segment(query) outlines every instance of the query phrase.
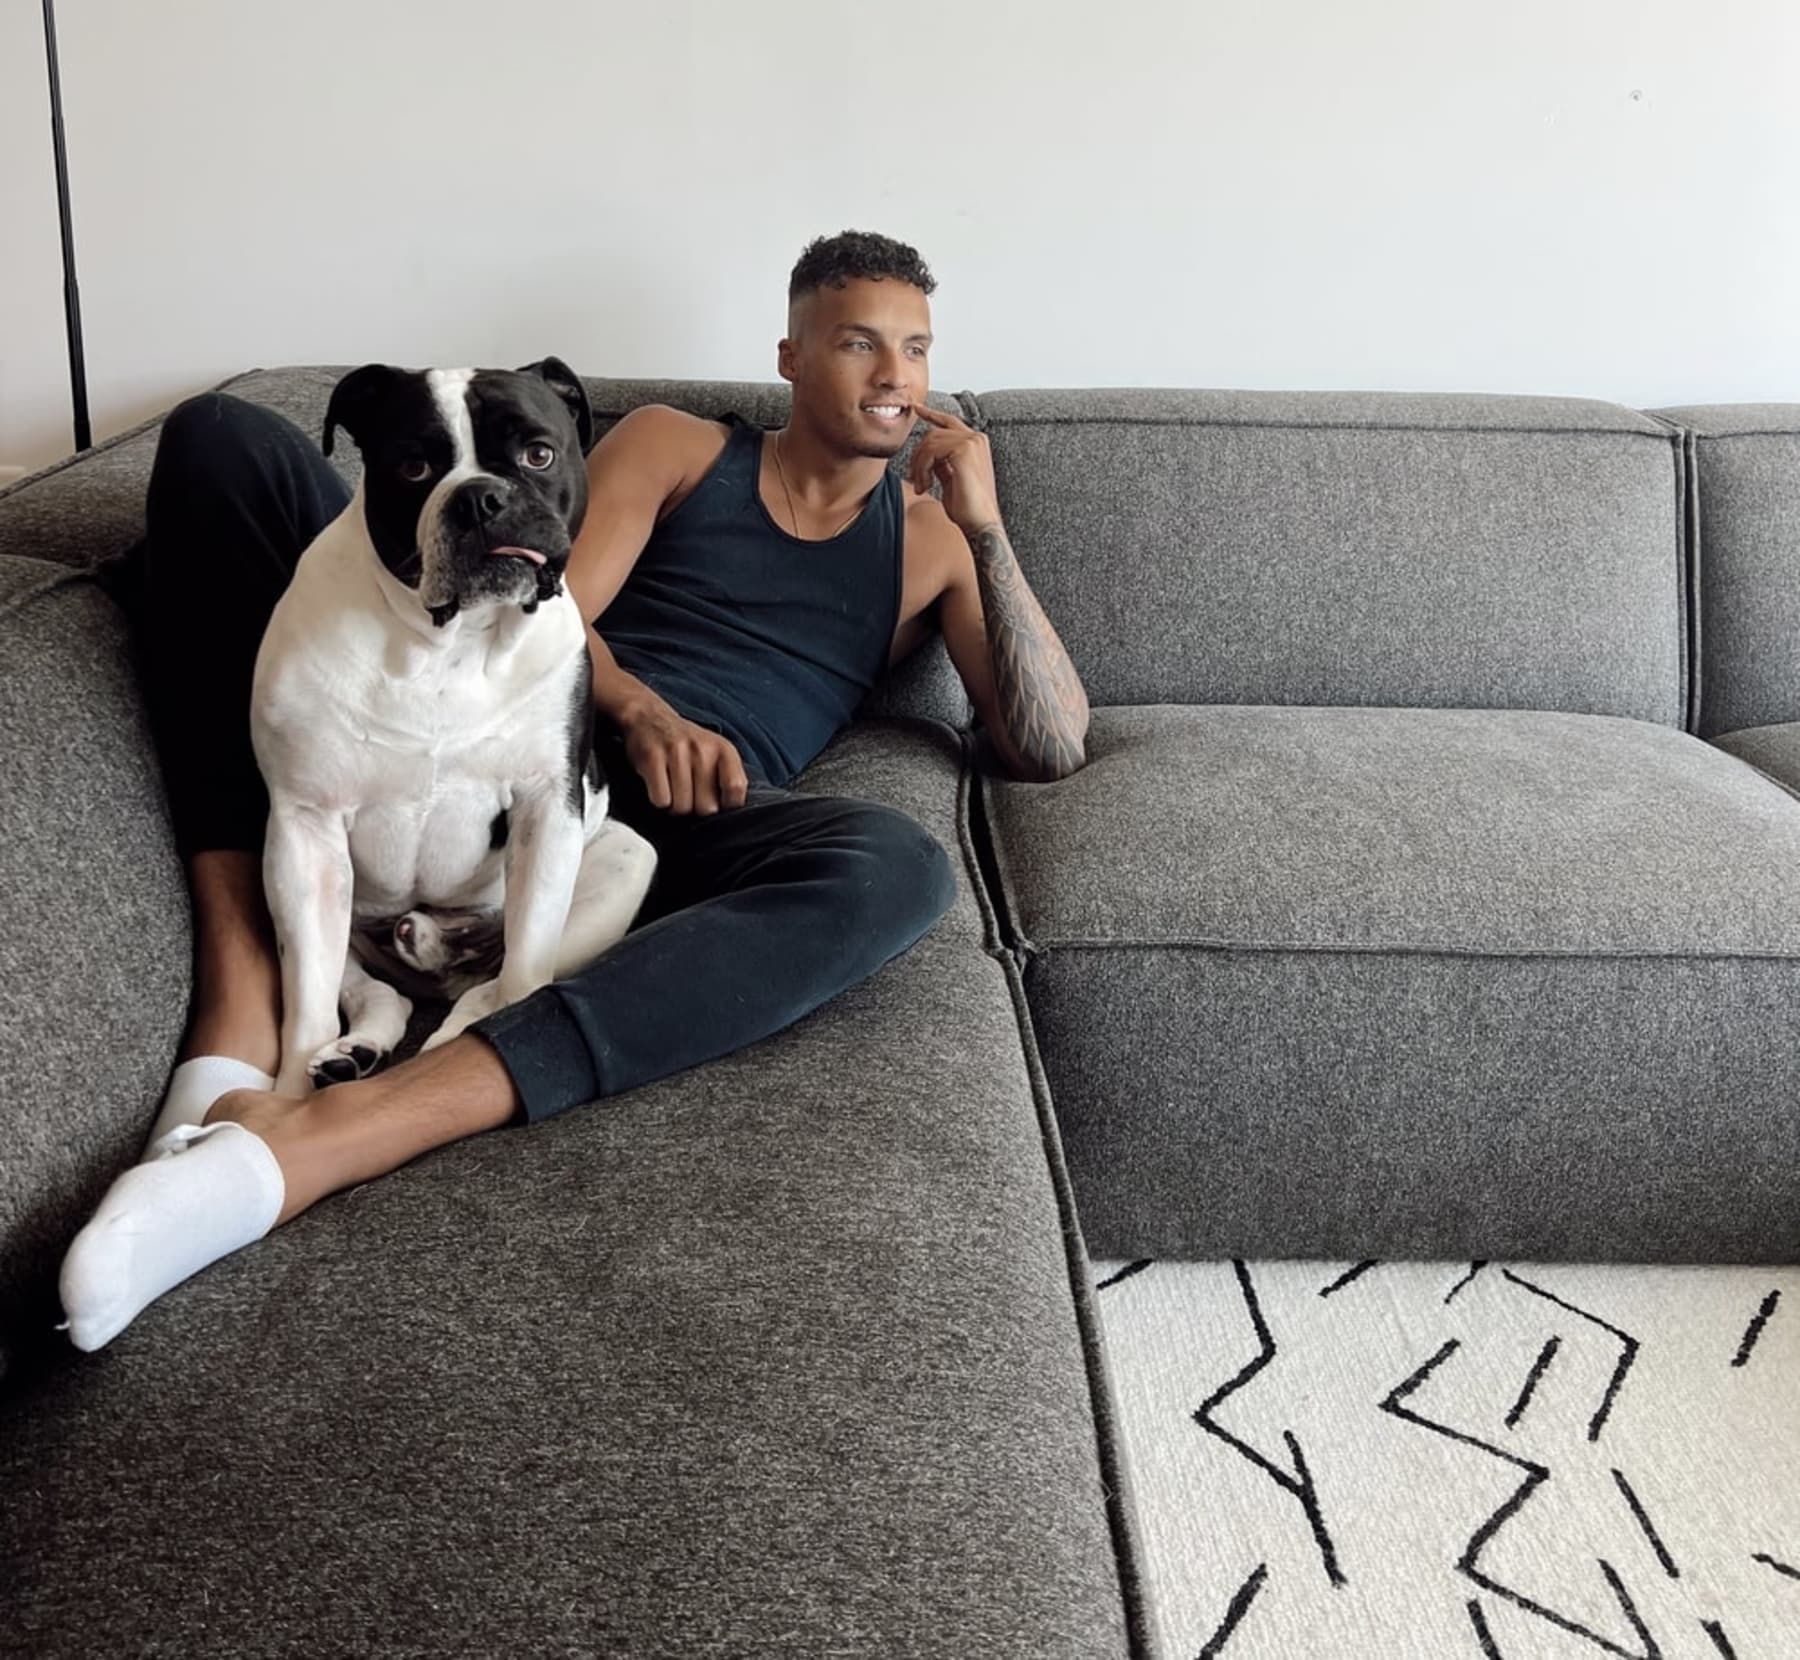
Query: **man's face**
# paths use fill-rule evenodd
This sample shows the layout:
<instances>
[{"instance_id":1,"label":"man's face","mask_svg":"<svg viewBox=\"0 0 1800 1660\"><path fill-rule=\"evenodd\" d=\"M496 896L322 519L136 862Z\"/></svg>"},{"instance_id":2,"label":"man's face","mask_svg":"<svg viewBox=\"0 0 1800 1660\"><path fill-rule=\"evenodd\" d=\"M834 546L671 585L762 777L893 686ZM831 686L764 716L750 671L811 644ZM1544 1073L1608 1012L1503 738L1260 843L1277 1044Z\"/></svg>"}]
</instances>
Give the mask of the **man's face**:
<instances>
[{"instance_id":1,"label":"man's face","mask_svg":"<svg viewBox=\"0 0 1800 1660\"><path fill-rule=\"evenodd\" d=\"M924 402L929 388L928 356L931 340L929 304L923 292L907 282L890 279L853 279L840 289L823 287L801 298L790 311L789 336L779 344L779 372L792 383L795 411L814 432L847 454L886 458L900 452L915 424L910 405Z\"/></svg>"}]
</instances>

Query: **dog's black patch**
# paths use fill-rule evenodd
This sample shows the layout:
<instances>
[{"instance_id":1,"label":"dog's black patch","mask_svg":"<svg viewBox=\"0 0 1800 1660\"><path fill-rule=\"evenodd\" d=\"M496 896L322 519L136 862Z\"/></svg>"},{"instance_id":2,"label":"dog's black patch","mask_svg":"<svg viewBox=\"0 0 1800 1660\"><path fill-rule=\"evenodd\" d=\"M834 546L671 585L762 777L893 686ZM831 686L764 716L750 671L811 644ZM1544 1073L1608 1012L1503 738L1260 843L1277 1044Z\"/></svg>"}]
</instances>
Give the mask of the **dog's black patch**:
<instances>
[{"instance_id":1,"label":"dog's black patch","mask_svg":"<svg viewBox=\"0 0 1800 1660\"><path fill-rule=\"evenodd\" d=\"M329 456L339 427L353 438L364 459L363 510L371 542L384 565L402 584L429 591L431 620L441 628L467 604L505 602L530 610L560 593L570 545L585 516L588 492L585 453L592 443L593 417L580 381L560 360L549 358L522 371L476 370L462 391L475 453L462 458L480 470L447 497L435 524L420 524L428 500L458 459L456 437L425 373L372 363L345 375L331 394L322 443ZM492 552L505 547L524 547L544 556L542 564ZM549 451L548 465L527 465L540 445ZM434 549L429 584L422 536Z\"/></svg>"},{"instance_id":2,"label":"dog's black patch","mask_svg":"<svg viewBox=\"0 0 1800 1660\"><path fill-rule=\"evenodd\" d=\"M498 851L506 846L509 834L509 818L507 810L502 808L494 817L490 825L490 851Z\"/></svg>"},{"instance_id":3,"label":"dog's black patch","mask_svg":"<svg viewBox=\"0 0 1800 1660\"><path fill-rule=\"evenodd\" d=\"M579 818L584 813L585 800L584 782L597 790L604 784L604 773L594 743L595 714L592 691L591 665L585 642L577 654L567 721L568 792L571 810Z\"/></svg>"}]
</instances>

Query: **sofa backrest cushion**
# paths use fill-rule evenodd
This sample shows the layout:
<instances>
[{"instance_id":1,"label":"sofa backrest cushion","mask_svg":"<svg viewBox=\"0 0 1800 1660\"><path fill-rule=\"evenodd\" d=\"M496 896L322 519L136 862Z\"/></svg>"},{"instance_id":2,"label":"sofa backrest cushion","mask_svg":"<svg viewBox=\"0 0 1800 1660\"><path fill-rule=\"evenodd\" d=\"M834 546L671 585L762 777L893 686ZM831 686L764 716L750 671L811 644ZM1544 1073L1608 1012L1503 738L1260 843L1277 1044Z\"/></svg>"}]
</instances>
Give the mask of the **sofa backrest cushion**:
<instances>
[{"instance_id":1,"label":"sofa backrest cushion","mask_svg":"<svg viewBox=\"0 0 1800 1660\"><path fill-rule=\"evenodd\" d=\"M1699 625L1697 642L1698 684L1697 731L1706 736L1800 720L1800 530L1800 404L1684 406L1654 412L1690 432L1697 520L1696 557Z\"/></svg>"},{"instance_id":2,"label":"sofa backrest cushion","mask_svg":"<svg viewBox=\"0 0 1800 1660\"><path fill-rule=\"evenodd\" d=\"M1597 713L1682 725L1686 690L1681 439L1666 426L1620 406L1575 399L1437 395L1065 390L981 393L977 405L993 447L1003 510L1017 555L1098 704L1203 703L1489 707Z\"/></svg>"}]
</instances>

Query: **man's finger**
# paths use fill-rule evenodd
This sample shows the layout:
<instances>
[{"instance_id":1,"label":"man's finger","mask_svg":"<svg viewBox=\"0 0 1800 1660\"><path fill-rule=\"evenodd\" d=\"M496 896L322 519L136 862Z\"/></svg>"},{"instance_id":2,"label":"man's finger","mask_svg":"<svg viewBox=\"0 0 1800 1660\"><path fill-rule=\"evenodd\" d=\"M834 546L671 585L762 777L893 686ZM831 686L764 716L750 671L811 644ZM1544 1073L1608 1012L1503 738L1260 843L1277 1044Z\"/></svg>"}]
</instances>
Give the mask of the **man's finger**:
<instances>
[{"instance_id":1,"label":"man's finger","mask_svg":"<svg viewBox=\"0 0 1800 1660\"><path fill-rule=\"evenodd\" d=\"M728 808L742 807L747 797L748 781L746 772L735 748L728 745L720 768L722 784L722 804Z\"/></svg>"},{"instance_id":2,"label":"man's finger","mask_svg":"<svg viewBox=\"0 0 1800 1660\"><path fill-rule=\"evenodd\" d=\"M648 798L652 805L660 809L665 809L670 805L671 793L665 751L660 748L653 748L638 765L638 770L645 784Z\"/></svg>"},{"instance_id":3,"label":"man's finger","mask_svg":"<svg viewBox=\"0 0 1800 1660\"><path fill-rule=\"evenodd\" d=\"M932 475L942 458L958 442L953 435L934 432L923 438L915 449L909 463L909 475L915 488L922 492L927 489Z\"/></svg>"},{"instance_id":4,"label":"man's finger","mask_svg":"<svg viewBox=\"0 0 1800 1660\"><path fill-rule=\"evenodd\" d=\"M973 431L960 418L920 402L915 402L912 406L912 411L916 417L941 430L954 430Z\"/></svg>"},{"instance_id":5,"label":"man's finger","mask_svg":"<svg viewBox=\"0 0 1800 1660\"><path fill-rule=\"evenodd\" d=\"M670 793L669 810L677 814L689 814L693 807L692 757L687 744L679 744L670 750Z\"/></svg>"},{"instance_id":6,"label":"man's finger","mask_svg":"<svg viewBox=\"0 0 1800 1660\"><path fill-rule=\"evenodd\" d=\"M697 756L694 772L694 810L698 815L715 815L719 808L719 798L717 772L720 758L709 751Z\"/></svg>"}]
</instances>

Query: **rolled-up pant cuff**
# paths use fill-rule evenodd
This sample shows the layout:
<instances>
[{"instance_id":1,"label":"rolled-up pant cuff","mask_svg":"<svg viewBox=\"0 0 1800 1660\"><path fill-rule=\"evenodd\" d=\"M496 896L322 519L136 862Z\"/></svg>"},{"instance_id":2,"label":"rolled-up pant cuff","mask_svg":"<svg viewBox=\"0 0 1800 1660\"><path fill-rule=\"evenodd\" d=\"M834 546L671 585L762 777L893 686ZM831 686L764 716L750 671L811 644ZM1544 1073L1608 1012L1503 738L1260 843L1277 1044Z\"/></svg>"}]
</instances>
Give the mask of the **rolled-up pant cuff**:
<instances>
[{"instance_id":1,"label":"rolled-up pant cuff","mask_svg":"<svg viewBox=\"0 0 1800 1660\"><path fill-rule=\"evenodd\" d=\"M606 1093L587 1041L568 1008L560 986L552 984L476 1023L469 1029L490 1044L511 1076L520 1104L514 1124L534 1123L591 1101Z\"/></svg>"}]
</instances>

